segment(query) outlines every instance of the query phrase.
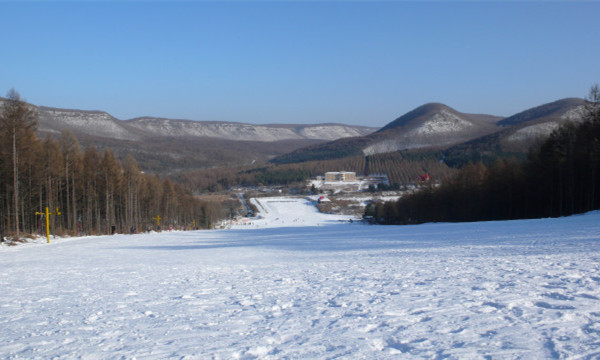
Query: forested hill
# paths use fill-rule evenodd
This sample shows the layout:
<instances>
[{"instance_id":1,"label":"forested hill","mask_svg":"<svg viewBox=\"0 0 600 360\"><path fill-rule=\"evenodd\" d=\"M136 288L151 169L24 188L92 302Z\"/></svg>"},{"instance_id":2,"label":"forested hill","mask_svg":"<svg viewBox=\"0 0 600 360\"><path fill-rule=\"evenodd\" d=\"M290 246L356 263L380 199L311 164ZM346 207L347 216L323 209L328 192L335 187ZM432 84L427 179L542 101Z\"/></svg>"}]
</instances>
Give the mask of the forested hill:
<instances>
[{"instance_id":1,"label":"forested hill","mask_svg":"<svg viewBox=\"0 0 600 360\"><path fill-rule=\"evenodd\" d=\"M318 124L274 124L260 125L234 122L200 121L150 117L143 117L127 120L120 120L105 111L94 111L56 108L28 104L40 114L37 135L43 138L47 136L58 138L63 131L71 132L84 147L93 146L101 151L109 149L122 160L130 153L134 156L143 170L168 174L186 169L208 168L218 166L240 166L258 162L263 163L276 156L291 152L296 149L341 138L361 136L377 131L377 127L358 126L332 123Z\"/></svg>"},{"instance_id":2,"label":"forested hill","mask_svg":"<svg viewBox=\"0 0 600 360\"><path fill-rule=\"evenodd\" d=\"M503 153L524 154L531 144L548 135L561 124L570 121L580 122L584 99L569 98L542 105L505 118L489 115L462 113L443 104L435 103L426 104L415 109L396 119L376 132L365 136L342 139L299 149L272 159L277 163L290 163L322 159L340 158L347 156L370 155L401 150L411 150L424 151L449 149L447 156L454 158L456 163L477 159L479 154L488 155L493 158Z\"/></svg>"},{"instance_id":3,"label":"forested hill","mask_svg":"<svg viewBox=\"0 0 600 360\"><path fill-rule=\"evenodd\" d=\"M447 181L438 188L428 188L411 196L401 198L398 202L381 204L370 210L370 214L381 223L394 224L455 221L472 221L563 216L592 210L600 209L600 127L600 87L594 86L587 101L579 110L581 118L579 122L566 122L556 129L540 146L530 149L526 162L496 160L492 166L487 166L481 163L466 165L452 180Z\"/></svg>"}]
</instances>

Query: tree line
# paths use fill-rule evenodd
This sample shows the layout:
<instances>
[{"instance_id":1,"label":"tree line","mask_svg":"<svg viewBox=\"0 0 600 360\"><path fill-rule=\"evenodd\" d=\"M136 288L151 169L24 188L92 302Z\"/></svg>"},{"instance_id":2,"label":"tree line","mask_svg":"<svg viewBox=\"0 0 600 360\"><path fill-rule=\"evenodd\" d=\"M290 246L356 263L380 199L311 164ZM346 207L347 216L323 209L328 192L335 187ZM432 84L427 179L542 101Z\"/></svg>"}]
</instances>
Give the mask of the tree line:
<instances>
[{"instance_id":1,"label":"tree line","mask_svg":"<svg viewBox=\"0 0 600 360\"><path fill-rule=\"evenodd\" d=\"M220 191L234 186L288 185L301 184L307 180L330 171L352 171L358 174L387 174L390 184L403 185L417 182L418 176L428 172L436 180L443 179L456 171L440 161L438 154L421 158L414 158L402 152L392 152L394 153L379 154L367 156L357 156L335 159L286 164L263 164L252 166L204 169L174 175L174 179L188 190L199 193Z\"/></svg>"},{"instance_id":2,"label":"tree line","mask_svg":"<svg viewBox=\"0 0 600 360\"><path fill-rule=\"evenodd\" d=\"M145 230L147 226L155 226L159 216L161 225L182 227L187 226L207 227L223 215L219 204L198 201L187 191L167 178L163 179L157 176L143 173L134 158L128 155L122 162L108 149L100 153L93 147L83 149L71 132L65 132L56 140L49 137L42 139L36 138L37 114L33 107L22 101L15 89L8 91L7 98L0 103L0 227L4 235L12 235L16 240L25 233L42 232L45 222L40 214L48 207L52 213L58 211L62 214L50 217L52 231L61 234L99 234Z\"/></svg>"},{"instance_id":3,"label":"tree line","mask_svg":"<svg viewBox=\"0 0 600 360\"><path fill-rule=\"evenodd\" d=\"M587 99L582 123L566 123L553 132L548 139L530 150L525 161L497 159L490 167L481 163L465 165L456 175L438 187L429 186L411 195L405 196L395 202L379 203L368 208L365 214L384 224L410 224L428 222L449 222L495 220L565 216L600 209L600 88L594 84Z\"/></svg>"}]
</instances>

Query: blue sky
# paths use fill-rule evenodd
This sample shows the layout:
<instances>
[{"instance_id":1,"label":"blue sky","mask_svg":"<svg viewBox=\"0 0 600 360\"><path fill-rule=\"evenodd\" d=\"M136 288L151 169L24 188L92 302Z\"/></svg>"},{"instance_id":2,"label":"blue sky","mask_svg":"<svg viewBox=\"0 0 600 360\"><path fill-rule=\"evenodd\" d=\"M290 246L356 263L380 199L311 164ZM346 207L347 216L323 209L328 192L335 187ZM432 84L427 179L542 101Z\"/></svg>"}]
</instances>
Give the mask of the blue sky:
<instances>
[{"instance_id":1,"label":"blue sky","mask_svg":"<svg viewBox=\"0 0 600 360\"><path fill-rule=\"evenodd\" d=\"M600 2L377 2L371 1L287 2L138 2L0 2L0 94L14 87L28 101L37 105L105 111L120 119L148 116L257 123L317 123L330 122L382 126L416 107L428 102L442 102L460 111L508 116L531 107L566 97L584 97L593 83L600 82Z\"/></svg>"}]
</instances>

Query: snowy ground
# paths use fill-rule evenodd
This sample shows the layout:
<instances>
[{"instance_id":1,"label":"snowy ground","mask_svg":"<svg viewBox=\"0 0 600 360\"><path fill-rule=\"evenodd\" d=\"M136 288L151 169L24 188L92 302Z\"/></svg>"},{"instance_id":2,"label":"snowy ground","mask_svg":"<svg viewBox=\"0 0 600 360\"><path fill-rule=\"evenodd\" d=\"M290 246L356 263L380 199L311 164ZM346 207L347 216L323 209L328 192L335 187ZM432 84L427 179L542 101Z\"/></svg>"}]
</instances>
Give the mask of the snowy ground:
<instances>
[{"instance_id":1,"label":"snowy ground","mask_svg":"<svg viewBox=\"0 0 600 360\"><path fill-rule=\"evenodd\" d=\"M351 219L356 220L356 218L348 215L327 215L319 213L315 205L319 196L313 196L308 198L280 197L256 198L249 200L256 206L260 213L261 218L252 221L252 226L259 228L274 227L293 227L318 226L336 224L348 221Z\"/></svg>"},{"instance_id":2,"label":"snowy ground","mask_svg":"<svg viewBox=\"0 0 600 360\"><path fill-rule=\"evenodd\" d=\"M265 220L249 227L230 230L182 232L80 238L34 246L0 247L0 358L17 359L133 359L227 359L231 358L310 359L352 358L357 359L419 358L436 359L541 359L545 358L600 359L600 212L558 219L460 224L430 224L418 226L390 227L343 223L314 212L307 201L286 199L290 202L265 201ZM314 218L301 225L297 219L303 214Z\"/></svg>"}]
</instances>

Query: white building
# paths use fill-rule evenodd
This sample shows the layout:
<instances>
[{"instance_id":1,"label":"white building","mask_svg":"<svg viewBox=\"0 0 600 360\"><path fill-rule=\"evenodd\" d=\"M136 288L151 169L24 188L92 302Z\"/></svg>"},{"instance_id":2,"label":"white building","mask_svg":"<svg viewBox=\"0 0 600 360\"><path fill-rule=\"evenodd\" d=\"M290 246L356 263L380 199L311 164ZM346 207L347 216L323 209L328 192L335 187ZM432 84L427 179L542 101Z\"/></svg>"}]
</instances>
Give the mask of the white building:
<instances>
[{"instance_id":1,"label":"white building","mask_svg":"<svg viewBox=\"0 0 600 360\"><path fill-rule=\"evenodd\" d=\"M354 172L345 172L341 171L343 172L329 172L325 173L325 182L349 182L356 181L356 173Z\"/></svg>"}]
</instances>

